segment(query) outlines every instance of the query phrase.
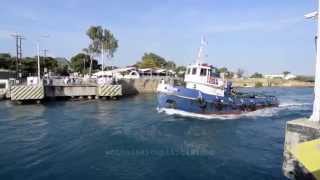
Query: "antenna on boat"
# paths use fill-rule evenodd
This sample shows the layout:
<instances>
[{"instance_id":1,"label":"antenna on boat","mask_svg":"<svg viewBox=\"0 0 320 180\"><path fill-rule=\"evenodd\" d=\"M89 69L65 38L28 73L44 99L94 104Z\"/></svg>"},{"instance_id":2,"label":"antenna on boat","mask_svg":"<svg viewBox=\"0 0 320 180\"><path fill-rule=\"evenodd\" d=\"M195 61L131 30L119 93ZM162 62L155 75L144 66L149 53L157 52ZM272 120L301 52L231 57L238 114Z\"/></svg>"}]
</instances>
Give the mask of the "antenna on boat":
<instances>
[{"instance_id":1,"label":"antenna on boat","mask_svg":"<svg viewBox=\"0 0 320 180\"><path fill-rule=\"evenodd\" d=\"M200 65L201 64L204 62L205 55L204 54L204 47L207 46L208 43L207 42L204 36L202 36L201 41L200 47L198 53L197 59L196 60L196 64Z\"/></svg>"}]
</instances>

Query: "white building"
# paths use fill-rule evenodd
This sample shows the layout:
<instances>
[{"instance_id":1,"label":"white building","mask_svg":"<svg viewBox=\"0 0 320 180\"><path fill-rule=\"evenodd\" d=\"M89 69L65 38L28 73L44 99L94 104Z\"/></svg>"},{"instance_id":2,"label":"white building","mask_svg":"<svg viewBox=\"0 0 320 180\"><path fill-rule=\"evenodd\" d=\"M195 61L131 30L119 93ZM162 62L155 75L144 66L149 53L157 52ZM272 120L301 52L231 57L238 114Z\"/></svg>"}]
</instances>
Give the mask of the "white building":
<instances>
[{"instance_id":1,"label":"white building","mask_svg":"<svg viewBox=\"0 0 320 180\"><path fill-rule=\"evenodd\" d=\"M264 78L271 79L282 79L289 80L294 79L298 76L291 74L286 74L288 75L280 74L272 74L268 75L264 75Z\"/></svg>"}]
</instances>

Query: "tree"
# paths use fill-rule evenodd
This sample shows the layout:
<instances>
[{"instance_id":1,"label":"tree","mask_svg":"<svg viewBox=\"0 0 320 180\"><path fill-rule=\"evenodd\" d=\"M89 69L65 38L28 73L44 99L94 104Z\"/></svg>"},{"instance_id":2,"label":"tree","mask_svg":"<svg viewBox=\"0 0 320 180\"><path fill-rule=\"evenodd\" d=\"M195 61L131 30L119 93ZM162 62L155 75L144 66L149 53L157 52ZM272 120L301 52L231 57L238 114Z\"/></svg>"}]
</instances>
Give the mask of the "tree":
<instances>
[{"instance_id":1,"label":"tree","mask_svg":"<svg viewBox=\"0 0 320 180\"><path fill-rule=\"evenodd\" d=\"M118 47L118 41L111 32L110 30L106 29L104 29L100 26L91 26L87 31L87 33L86 33L91 40L92 41L88 48L89 52L90 52L95 55L98 55L102 53L101 49L102 50L103 49L105 54L106 54L108 59L109 59L113 58L114 54L116 51Z\"/></svg>"},{"instance_id":2,"label":"tree","mask_svg":"<svg viewBox=\"0 0 320 180\"><path fill-rule=\"evenodd\" d=\"M245 70L239 69L238 69L236 73L238 77L239 78L243 77L244 71Z\"/></svg>"},{"instance_id":3,"label":"tree","mask_svg":"<svg viewBox=\"0 0 320 180\"><path fill-rule=\"evenodd\" d=\"M175 64L173 61L166 61L165 58L162 57L154 53L145 53L143 56L141 61L137 62L136 66L139 68L159 68L174 69L176 65Z\"/></svg>"},{"instance_id":4,"label":"tree","mask_svg":"<svg viewBox=\"0 0 320 180\"><path fill-rule=\"evenodd\" d=\"M225 67L221 67L223 68L219 68L218 71L220 73L225 73L229 72L227 68Z\"/></svg>"},{"instance_id":5,"label":"tree","mask_svg":"<svg viewBox=\"0 0 320 180\"><path fill-rule=\"evenodd\" d=\"M184 76L186 71L186 67L184 66L178 66L175 70L175 71L178 76L179 77L183 77Z\"/></svg>"},{"instance_id":6,"label":"tree","mask_svg":"<svg viewBox=\"0 0 320 180\"><path fill-rule=\"evenodd\" d=\"M78 53L78 54L72 57L71 60L71 65L74 71L79 72L83 74L88 72L88 68L90 65L90 59L89 55L82 53ZM93 59L92 60L92 68L95 69L99 68L99 66L97 60Z\"/></svg>"},{"instance_id":7,"label":"tree","mask_svg":"<svg viewBox=\"0 0 320 180\"><path fill-rule=\"evenodd\" d=\"M68 76L69 74L69 69L67 65L63 65L63 66L57 68L56 73L63 76Z\"/></svg>"},{"instance_id":8,"label":"tree","mask_svg":"<svg viewBox=\"0 0 320 180\"><path fill-rule=\"evenodd\" d=\"M37 57L26 57L22 59L21 64L21 70L23 74L36 74L37 72ZM51 57L47 57L44 59L45 58L41 56L40 59L40 72L43 73L45 68L49 71L54 72L56 72L58 67L58 61L55 59Z\"/></svg>"},{"instance_id":9,"label":"tree","mask_svg":"<svg viewBox=\"0 0 320 180\"><path fill-rule=\"evenodd\" d=\"M250 77L253 78L263 78L263 75L260 73L257 72L255 73Z\"/></svg>"},{"instance_id":10,"label":"tree","mask_svg":"<svg viewBox=\"0 0 320 180\"><path fill-rule=\"evenodd\" d=\"M11 65L14 61L12 60L14 60L9 53L0 53L0 69L10 69Z\"/></svg>"},{"instance_id":11,"label":"tree","mask_svg":"<svg viewBox=\"0 0 320 180\"><path fill-rule=\"evenodd\" d=\"M172 61L167 61L164 68L174 70L176 68L176 64Z\"/></svg>"},{"instance_id":12,"label":"tree","mask_svg":"<svg viewBox=\"0 0 320 180\"><path fill-rule=\"evenodd\" d=\"M62 63L61 59L65 59L63 58L59 58L47 57L45 59L42 55L40 58L40 72L43 73L45 68L49 71L54 72L61 74L61 73L65 74L69 72L69 62L66 60L64 60L68 63ZM37 72L37 57L25 57L21 59L21 64L20 69L22 73L23 76L28 75L35 75ZM15 57L13 57L8 53L0 53L0 69L3 69L16 70L16 61Z\"/></svg>"},{"instance_id":13,"label":"tree","mask_svg":"<svg viewBox=\"0 0 320 180\"><path fill-rule=\"evenodd\" d=\"M284 71L283 73L284 77L285 77L291 73L288 71Z\"/></svg>"},{"instance_id":14,"label":"tree","mask_svg":"<svg viewBox=\"0 0 320 180\"><path fill-rule=\"evenodd\" d=\"M216 69L216 72L219 74L223 73L225 78L228 78L229 79L233 77L234 75L234 73L230 71L225 67L220 68Z\"/></svg>"}]
</instances>

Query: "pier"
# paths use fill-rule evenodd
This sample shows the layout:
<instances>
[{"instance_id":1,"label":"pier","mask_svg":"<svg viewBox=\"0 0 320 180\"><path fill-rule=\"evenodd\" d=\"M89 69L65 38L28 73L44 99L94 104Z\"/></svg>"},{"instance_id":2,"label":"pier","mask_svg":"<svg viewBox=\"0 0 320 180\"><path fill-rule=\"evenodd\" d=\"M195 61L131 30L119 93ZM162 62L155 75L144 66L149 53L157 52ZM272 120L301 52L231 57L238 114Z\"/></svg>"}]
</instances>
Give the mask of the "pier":
<instances>
[{"instance_id":1,"label":"pier","mask_svg":"<svg viewBox=\"0 0 320 180\"><path fill-rule=\"evenodd\" d=\"M303 146L303 143L307 143L316 140L320 141L320 123L311 121L305 118L306 119L300 119L287 122L285 136L284 152L283 157L284 155L283 169L285 176L291 179L313 179L315 178L320 179L320 142L314 143L313 145L306 148L299 148L299 146Z\"/></svg>"},{"instance_id":2,"label":"pier","mask_svg":"<svg viewBox=\"0 0 320 180\"><path fill-rule=\"evenodd\" d=\"M122 84L99 84L91 82L86 82L80 81L76 83L68 83L70 84L63 83L61 79L50 79L50 83L46 82L46 83L42 82L33 84L27 83L20 84L14 85L9 85L9 91L7 93L12 101L20 103L28 101L35 101L39 104L41 100L63 98L91 99L95 98L106 97L115 98L119 97L123 95Z\"/></svg>"},{"instance_id":3,"label":"pier","mask_svg":"<svg viewBox=\"0 0 320 180\"><path fill-rule=\"evenodd\" d=\"M305 18L312 18L318 21L317 26L316 44L319 44L316 47L316 66L315 79L314 96L313 111L311 117L307 118L300 119L287 122L286 126L283 159L283 171L285 176L291 179L320 179L320 54L319 56L320 48L320 22L319 24L320 16L320 1L318 0L318 10L309 14L305 15Z\"/></svg>"},{"instance_id":4,"label":"pier","mask_svg":"<svg viewBox=\"0 0 320 180\"><path fill-rule=\"evenodd\" d=\"M115 99L119 98L123 96L129 96L138 94L151 93L155 93L158 85L164 78L141 78L137 79L123 79L119 80L117 84L98 84L92 81L83 81L81 80L77 83L73 83L67 84L63 83L62 79L54 79L49 82L51 83L43 83L30 85L26 84L16 84L11 85L8 83L7 91L3 92L3 96L12 101L20 103L28 101L29 102L33 101L39 103L43 100L66 99L103 99L108 98ZM166 82L172 83L179 82L179 79L169 78L164 80L168 81Z\"/></svg>"}]
</instances>

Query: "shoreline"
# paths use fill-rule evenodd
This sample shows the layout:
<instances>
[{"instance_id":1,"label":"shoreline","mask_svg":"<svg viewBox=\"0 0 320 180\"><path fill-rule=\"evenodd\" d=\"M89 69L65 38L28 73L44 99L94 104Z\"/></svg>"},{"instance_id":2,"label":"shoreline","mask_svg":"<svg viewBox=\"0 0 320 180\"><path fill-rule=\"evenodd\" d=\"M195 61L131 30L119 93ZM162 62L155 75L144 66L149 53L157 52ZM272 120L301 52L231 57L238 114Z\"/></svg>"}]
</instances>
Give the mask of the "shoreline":
<instances>
[{"instance_id":1,"label":"shoreline","mask_svg":"<svg viewBox=\"0 0 320 180\"><path fill-rule=\"evenodd\" d=\"M310 87L314 87L314 83L313 82L309 82L294 80L273 79L260 78L250 78L246 79L231 79L229 80L233 83L233 87L239 88L239 87L243 88L247 88L254 87L252 88L265 87L286 87L297 88Z\"/></svg>"}]
</instances>

